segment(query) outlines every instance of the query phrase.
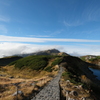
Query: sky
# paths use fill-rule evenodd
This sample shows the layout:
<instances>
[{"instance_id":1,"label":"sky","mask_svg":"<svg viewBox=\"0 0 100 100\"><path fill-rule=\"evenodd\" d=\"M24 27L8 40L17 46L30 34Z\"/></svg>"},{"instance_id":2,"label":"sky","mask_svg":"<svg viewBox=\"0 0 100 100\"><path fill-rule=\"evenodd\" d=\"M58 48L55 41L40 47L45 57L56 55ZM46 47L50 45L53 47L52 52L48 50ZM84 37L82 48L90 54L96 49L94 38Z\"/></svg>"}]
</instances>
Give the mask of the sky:
<instances>
[{"instance_id":1,"label":"sky","mask_svg":"<svg viewBox=\"0 0 100 100\"><path fill-rule=\"evenodd\" d=\"M30 53L43 50L54 49L54 48L60 50L61 52L65 52L75 56L88 55L100 55L100 0L0 0L0 57L8 56L16 54Z\"/></svg>"}]
</instances>

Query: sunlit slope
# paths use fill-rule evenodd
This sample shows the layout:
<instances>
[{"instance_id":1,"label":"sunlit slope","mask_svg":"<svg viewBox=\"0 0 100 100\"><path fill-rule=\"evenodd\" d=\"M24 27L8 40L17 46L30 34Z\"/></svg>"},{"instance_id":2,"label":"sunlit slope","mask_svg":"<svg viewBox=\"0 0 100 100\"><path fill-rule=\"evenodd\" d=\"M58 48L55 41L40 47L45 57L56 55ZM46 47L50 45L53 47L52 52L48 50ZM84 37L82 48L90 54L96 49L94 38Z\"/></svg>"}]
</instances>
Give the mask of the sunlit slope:
<instances>
[{"instance_id":1,"label":"sunlit slope","mask_svg":"<svg viewBox=\"0 0 100 100\"><path fill-rule=\"evenodd\" d=\"M14 67L20 69L29 68L33 70L45 70L46 67L49 67L47 65L50 63L51 60L51 66L50 64L49 68L50 66L53 67L55 65L60 63L62 59L61 56L52 56L40 55L42 56L37 55L35 56L30 56L20 59L9 64L9 66L14 65Z\"/></svg>"}]
</instances>

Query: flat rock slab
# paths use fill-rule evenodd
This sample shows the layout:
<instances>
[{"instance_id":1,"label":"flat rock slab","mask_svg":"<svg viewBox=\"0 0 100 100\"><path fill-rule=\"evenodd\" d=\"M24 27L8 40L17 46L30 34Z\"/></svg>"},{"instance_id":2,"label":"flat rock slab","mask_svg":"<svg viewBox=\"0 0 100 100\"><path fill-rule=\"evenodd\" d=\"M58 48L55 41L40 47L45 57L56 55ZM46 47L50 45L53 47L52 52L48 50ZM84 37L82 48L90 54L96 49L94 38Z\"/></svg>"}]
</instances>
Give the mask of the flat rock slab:
<instances>
[{"instance_id":1,"label":"flat rock slab","mask_svg":"<svg viewBox=\"0 0 100 100\"><path fill-rule=\"evenodd\" d=\"M48 85L43 88L33 99L30 100L60 100L60 92L59 81L62 74L62 68L61 66L57 76L52 80L51 81Z\"/></svg>"}]
</instances>

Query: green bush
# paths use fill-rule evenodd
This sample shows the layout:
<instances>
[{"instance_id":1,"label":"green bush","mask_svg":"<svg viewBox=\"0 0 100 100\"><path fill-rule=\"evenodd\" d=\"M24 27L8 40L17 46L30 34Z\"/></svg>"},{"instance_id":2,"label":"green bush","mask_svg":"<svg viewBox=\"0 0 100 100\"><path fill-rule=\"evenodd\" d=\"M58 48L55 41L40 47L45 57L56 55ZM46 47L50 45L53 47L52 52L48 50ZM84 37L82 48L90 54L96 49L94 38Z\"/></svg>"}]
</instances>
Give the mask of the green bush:
<instances>
[{"instance_id":1,"label":"green bush","mask_svg":"<svg viewBox=\"0 0 100 100\"><path fill-rule=\"evenodd\" d=\"M100 59L100 56L97 56L97 57L89 59L89 61L94 61Z\"/></svg>"},{"instance_id":2,"label":"green bush","mask_svg":"<svg viewBox=\"0 0 100 100\"><path fill-rule=\"evenodd\" d=\"M58 56L53 56L49 55L50 56L46 55L36 55L34 56L30 56L20 59L9 64L10 65L15 65L15 68L21 69L24 68L29 68L33 70L41 70L45 69L45 68L49 62L50 59L55 59L57 57L57 59L53 62L52 66L58 64L59 63L61 59L60 60ZM51 71L51 68L49 67L45 70L50 71Z\"/></svg>"},{"instance_id":3,"label":"green bush","mask_svg":"<svg viewBox=\"0 0 100 100\"><path fill-rule=\"evenodd\" d=\"M10 66L15 64L17 62L15 61L14 61L9 64L8 65Z\"/></svg>"},{"instance_id":4,"label":"green bush","mask_svg":"<svg viewBox=\"0 0 100 100\"><path fill-rule=\"evenodd\" d=\"M62 73L62 78L63 76L64 80L70 80L71 83L78 84L76 85L82 84L81 80L76 76L75 76L70 72L66 72Z\"/></svg>"},{"instance_id":5,"label":"green bush","mask_svg":"<svg viewBox=\"0 0 100 100\"><path fill-rule=\"evenodd\" d=\"M50 72L52 72L52 66L49 66L44 69L44 70Z\"/></svg>"},{"instance_id":6,"label":"green bush","mask_svg":"<svg viewBox=\"0 0 100 100\"><path fill-rule=\"evenodd\" d=\"M86 61L85 57L81 57L80 59L84 61Z\"/></svg>"},{"instance_id":7,"label":"green bush","mask_svg":"<svg viewBox=\"0 0 100 100\"><path fill-rule=\"evenodd\" d=\"M70 79L69 74L69 72L64 72L63 71L62 76L64 80L69 80Z\"/></svg>"},{"instance_id":8,"label":"green bush","mask_svg":"<svg viewBox=\"0 0 100 100\"><path fill-rule=\"evenodd\" d=\"M48 64L47 59L46 57L42 56L28 56L30 57L26 57L17 61L15 64L15 68L19 68L20 69L24 67L24 68L27 67L28 67L34 70L38 70L42 69Z\"/></svg>"},{"instance_id":9,"label":"green bush","mask_svg":"<svg viewBox=\"0 0 100 100\"><path fill-rule=\"evenodd\" d=\"M64 76L68 75L68 72L64 72L63 74L62 72L62 76Z\"/></svg>"},{"instance_id":10,"label":"green bush","mask_svg":"<svg viewBox=\"0 0 100 100\"><path fill-rule=\"evenodd\" d=\"M54 66L60 63L62 60L61 58L57 58L52 62L51 66Z\"/></svg>"}]
</instances>

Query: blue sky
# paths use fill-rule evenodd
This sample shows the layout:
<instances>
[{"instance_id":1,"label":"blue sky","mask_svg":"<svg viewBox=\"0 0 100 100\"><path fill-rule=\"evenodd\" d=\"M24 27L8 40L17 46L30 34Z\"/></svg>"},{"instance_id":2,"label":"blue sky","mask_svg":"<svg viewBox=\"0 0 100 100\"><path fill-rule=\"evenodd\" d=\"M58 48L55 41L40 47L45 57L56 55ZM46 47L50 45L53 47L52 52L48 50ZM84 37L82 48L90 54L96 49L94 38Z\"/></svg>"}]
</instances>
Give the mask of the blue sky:
<instances>
[{"instance_id":1,"label":"blue sky","mask_svg":"<svg viewBox=\"0 0 100 100\"><path fill-rule=\"evenodd\" d=\"M18 53L26 53L49 49L55 48L73 55L84 55L89 54L96 55L100 55L100 0L0 0L0 53L1 51L0 57L6 56Z\"/></svg>"}]
</instances>

